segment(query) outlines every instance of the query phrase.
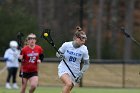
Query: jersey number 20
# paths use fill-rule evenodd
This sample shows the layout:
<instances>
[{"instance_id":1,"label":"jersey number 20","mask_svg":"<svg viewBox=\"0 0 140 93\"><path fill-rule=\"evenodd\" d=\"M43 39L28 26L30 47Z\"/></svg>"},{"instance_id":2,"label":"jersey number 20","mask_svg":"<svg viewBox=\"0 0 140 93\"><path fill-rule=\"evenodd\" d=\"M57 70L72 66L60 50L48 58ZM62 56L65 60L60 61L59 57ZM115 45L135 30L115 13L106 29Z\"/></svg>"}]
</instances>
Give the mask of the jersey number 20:
<instances>
[{"instance_id":1,"label":"jersey number 20","mask_svg":"<svg viewBox=\"0 0 140 93\"><path fill-rule=\"evenodd\" d=\"M76 57L74 57L70 56L69 61L75 62L76 61Z\"/></svg>"}]
</instances>

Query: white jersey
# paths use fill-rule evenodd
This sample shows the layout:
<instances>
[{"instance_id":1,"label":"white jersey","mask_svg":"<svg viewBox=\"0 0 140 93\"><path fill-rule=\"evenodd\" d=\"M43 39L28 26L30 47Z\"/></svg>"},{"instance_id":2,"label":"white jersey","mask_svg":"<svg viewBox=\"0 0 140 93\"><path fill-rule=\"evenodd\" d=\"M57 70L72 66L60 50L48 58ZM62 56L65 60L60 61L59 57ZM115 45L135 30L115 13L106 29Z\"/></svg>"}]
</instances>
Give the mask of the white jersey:
<instances>
[{"instance_id":1,"label":"white jersey","mask_svg":"<svg viewBox=\"0 0 140 93\"><path fill-rule=\"evenodd\" d=\"M17 49L13 50L10 48L6 50L4 56L5 59L7 59L6 62L6 66L9 67L19 67L19 63L18 59L20 54L20 51Z\"/></svg>"},{"instance_id":2,"label":"white jersey","mask_svg":"<svg viewBox=\"0 0 140 93\"><path fill-rule=\"evenodd\" d=\"M78 48L74 48L71 40L70 42L66 42L59 48L59 52L60 50L63 54L64 52L65 59L64 59L74 74L76 76L80 71L80 65L82 58L84 60L88 60L89 58L89 56L87 48L85 45L82 45L82 46ZM63 61L64 60L62 60L59 65L58 68L58 70L62 71L62 69L65 69L65 71L61 72L57 72L59 73L59 77L61 77L62 74L67 73L71 74Z\"/></svg>"}]
</instances>

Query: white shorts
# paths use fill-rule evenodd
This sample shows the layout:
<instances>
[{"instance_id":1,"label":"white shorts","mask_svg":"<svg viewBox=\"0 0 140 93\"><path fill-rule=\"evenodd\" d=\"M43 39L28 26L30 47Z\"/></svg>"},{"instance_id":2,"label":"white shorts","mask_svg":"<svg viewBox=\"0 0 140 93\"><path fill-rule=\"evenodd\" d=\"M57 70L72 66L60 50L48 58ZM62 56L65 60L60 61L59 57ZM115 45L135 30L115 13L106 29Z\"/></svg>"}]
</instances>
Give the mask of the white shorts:
<instances>
[{"instance_id":1,"label":"white shorts","mask_svg":"<svg viewBox=\"0 0 140 93\"><path fill-rule=\"evenodd\" d=\"M66 73L69 74L70 78L74 85L78 84L75 82L75 79L69 70L66 66L59 66L58 69L58 74L59 78L64 74Z\"/></svg>"}]
</instances>

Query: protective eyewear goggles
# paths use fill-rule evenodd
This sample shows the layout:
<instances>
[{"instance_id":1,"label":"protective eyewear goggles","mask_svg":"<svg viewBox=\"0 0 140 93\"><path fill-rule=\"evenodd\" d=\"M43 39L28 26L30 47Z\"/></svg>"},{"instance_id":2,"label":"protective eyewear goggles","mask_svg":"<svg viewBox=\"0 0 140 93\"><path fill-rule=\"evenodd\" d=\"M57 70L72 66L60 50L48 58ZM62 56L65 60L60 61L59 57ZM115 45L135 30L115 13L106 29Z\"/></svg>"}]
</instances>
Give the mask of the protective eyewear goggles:
<instances>
[{"instance_id":1,"label":"protective eyewear goggles","mask_svg":"<svg viewBox=\"0 0 140 93\"><path fill-rule=\"evenodd\" d=\"M84 40L83 39L87 40L87 39L86 35L81 35L79 36L80 40Z\"/></svg>"},{"instance_id":2,"label":"protective eyewear goggles","mask_svg":"<svg viewBox=\"0 0 140 93\"><path fill-rule=\"evenodd\" d=\"M36 38L34 37L28 37L28 40L36 40Z\"/></svg>"}]
</instances>

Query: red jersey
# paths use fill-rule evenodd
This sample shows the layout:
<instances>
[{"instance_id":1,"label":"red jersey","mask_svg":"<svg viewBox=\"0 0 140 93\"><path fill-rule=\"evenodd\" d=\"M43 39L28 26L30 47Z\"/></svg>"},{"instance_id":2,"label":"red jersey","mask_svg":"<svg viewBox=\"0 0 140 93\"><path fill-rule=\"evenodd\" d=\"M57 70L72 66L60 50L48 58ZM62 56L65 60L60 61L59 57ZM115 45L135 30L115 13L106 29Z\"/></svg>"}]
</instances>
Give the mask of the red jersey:
<instances>
[{"instance_id":1,"label":"red jersey","mask_svg":"<svg viewBox=\"0 0 140 93\"><path fill-rule=\"evenodd\" d=\"M28 46L26 46L22 48L21 55L23 55L23 59L21 67L21 71L24 72L38 72L38 65L37 60L39 59L39 55L43 53L43 49L40 47L42 46L36 45L35 46L33 49Z\"/></svg>"}]
</instances>

